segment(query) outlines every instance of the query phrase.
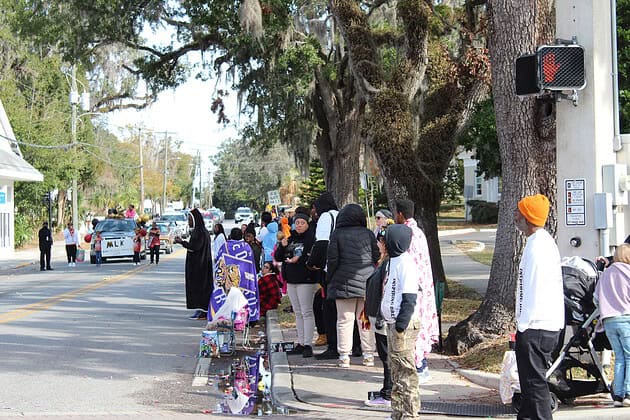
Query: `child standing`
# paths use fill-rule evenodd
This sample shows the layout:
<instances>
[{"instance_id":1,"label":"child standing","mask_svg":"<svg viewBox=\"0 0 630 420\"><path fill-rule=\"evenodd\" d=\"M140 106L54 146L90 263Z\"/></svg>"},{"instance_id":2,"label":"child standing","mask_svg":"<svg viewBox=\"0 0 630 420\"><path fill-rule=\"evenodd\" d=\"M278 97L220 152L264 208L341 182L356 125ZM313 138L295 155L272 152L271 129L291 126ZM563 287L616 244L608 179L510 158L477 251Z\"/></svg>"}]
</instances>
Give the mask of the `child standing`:
<instances>
[{"instance_id":1,"label":"child standing","mask_svg":"<svg viewBox=\"0 0 630 420\"><path fill-rule=\"evenodd\" d=\"M381 313L387 326L387 338L389 362L391 371L392 387L391 396L392 420L399 420L403 418L419 418L420 404L419 385L415 362L415 344L420 327L419 314L416 305L418 291L418 285L413 258L407 251L410 245L413 231L405 225L392 225L387 228L385 236L386 248L390 258L389 268L384 281L381 305Z\"/></svg>"},{"instance_id":2,"label":"child standing","mask_svg":"<svg viewBox=\"0 0 630 420\"><path fill-rule=\"evenodd\" d=\"M94 241L94 245L96 264L97 267L101 267L100 266L102 262L102 239L101 232L97 231L95 235L96 235Z\"/></svg>"},{"instance_id":3,"label":"child standing","mask_svg":"<svg viewBox=\"0 0 630 420\"><path fill-rule=\"evenodd\" d=\"M259 279L258 282L260 309L260 316L263 318L268 310L277 309L282 297L280 290L280 282L277 275L278 273L277 269L271 262L265 262L261 270L262 275Z\"/></svg>"},{"instance_id":4,"label":"child standing","mask_svg":"<svg viewBox=\"0 0 630 420\"><path fill-rule=\"evenodd\" d=\"M133 261L135 265L139 265L140 263L140 255L142 236L140 230L140 228L136 228L134 229L135 235L133 239L134 247L134 254Z\"/></svg>"}]
</instances>

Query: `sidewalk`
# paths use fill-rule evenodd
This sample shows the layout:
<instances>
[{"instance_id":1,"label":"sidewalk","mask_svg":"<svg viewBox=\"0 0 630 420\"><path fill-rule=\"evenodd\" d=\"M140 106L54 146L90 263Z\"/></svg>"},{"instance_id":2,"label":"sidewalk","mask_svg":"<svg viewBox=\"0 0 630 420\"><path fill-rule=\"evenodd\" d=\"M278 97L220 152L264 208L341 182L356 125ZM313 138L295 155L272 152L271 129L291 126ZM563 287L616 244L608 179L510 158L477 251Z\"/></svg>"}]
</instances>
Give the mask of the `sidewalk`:
<instances>
[{"instance_id":1,"label":"sidewalk","mask_svg":"<svg viewBox=\"0 0 630 420\"><path fill-rule=\"evenodd\" d=\"M0 255L0 274L9 274L17 270L28 268L39 270L39 264L40 252L38 247L29 247ZM62 240L53 242L51 254L51 265L54 269L57 264L66 264L66 254L64 242Z\"/></svg>"},{"instance_id":2,"label":"sidewalk","mask_svg":"<svg viewBox=\"0 0 630 420\"><path fill-rule=\"evenodd\" d=\"M336 368L336 360L320 360L282 353L270 353L272 372L272 394L274 403L319 418L342 418L346 419L375 418L389 418L390 411L371 408L364 405L370 391L378 391L382 384L382 366L375 356L376 367L362 367L361 358L352 358L350 369ZM461 418L449 416L462 416L482 418L498 417L513 418L515 414L510 406L502 405L498 391L499 375L467 369L461 369L446 356L432 353L429 357L431 381L421 386L422 418L428 419ZM451 232L447 235L440 235L442 254L447 277L452 281L456 281L473 288L481 294L485 294L490 267L471 260L450 241L456 236L465 235L468 231ZM605 395L578 398L575 406L561 405L553 418L562 419L615 419L630 418L630 408L613 408L611 399ZM267 318L267 335L269 344L295 341L296 333L294 329L282 330L278 324L276 311L269 311ZM315 347L314 354L324 351L326 347Z\"/></svg>"}]
</instances>

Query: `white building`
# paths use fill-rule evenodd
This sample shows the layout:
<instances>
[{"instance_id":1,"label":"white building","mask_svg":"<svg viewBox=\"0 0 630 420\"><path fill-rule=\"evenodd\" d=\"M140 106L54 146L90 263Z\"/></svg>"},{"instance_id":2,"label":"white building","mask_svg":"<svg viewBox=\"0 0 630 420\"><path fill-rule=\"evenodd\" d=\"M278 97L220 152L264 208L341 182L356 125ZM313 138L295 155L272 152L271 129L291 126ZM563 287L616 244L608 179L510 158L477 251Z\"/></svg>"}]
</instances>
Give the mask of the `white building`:
<instances>
[{"instance_id":1,"label":"white building","mask_svg":"<svg viewBox=\"0 0 630 420\"><path fill-rule=\"evenodd\" d=\"M15 140L15 136L1 101L0 102L0 255L6 255L5 251L14 251L14 214L15 210L14 195L14 181L34 181L39 182L43 181L43 175L36 169L23 159L19 146L16 142L9 140Z\"/></svg>"},{"instance_id":2,"label":"white building","mask_svg":"<svg viewBox=\"0 0 630 420\"><path fill-rule=\"evenodd\" d=\"M496 203L501 199L501 182L500 178L496 177L486 180L482 174L477 174L477 167L478 161L472 157L474 152L463 151L456 156L463 161L464 171L464 198L467 203L470 200L478 200ZM466 205L466 219L470 221L470 206Z\"/></svg>"}]
</instances>

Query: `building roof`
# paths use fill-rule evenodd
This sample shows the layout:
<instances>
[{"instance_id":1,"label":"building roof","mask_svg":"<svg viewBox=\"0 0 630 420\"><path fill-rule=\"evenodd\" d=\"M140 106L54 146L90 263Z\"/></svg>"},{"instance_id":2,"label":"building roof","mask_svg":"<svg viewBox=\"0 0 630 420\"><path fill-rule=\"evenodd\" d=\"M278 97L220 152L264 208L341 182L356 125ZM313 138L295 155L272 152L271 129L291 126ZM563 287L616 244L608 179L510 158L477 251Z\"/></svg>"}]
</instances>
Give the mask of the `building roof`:
<instances>
[{"instance_id":1,"label":"building roof","mask_svg":"<svg viewBox=\"0 0 630 420\"><path fill-rule=\"evenodd\" d=\"M0 99L0 178L4 178L19 181L43 181L43 174L23 159L18 143L15 140L15 136L1 101Z\"/></svg>"}]
</instances>

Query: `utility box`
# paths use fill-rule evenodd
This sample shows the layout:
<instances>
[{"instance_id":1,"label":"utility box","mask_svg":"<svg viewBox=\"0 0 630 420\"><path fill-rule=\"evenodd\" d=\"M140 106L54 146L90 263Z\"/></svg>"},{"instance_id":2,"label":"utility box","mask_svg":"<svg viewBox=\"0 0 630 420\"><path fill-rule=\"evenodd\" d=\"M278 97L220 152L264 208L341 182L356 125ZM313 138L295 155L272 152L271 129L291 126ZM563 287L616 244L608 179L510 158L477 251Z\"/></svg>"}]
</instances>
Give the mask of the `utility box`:
<instances>
[{"instance_id":1,"label":"utility box","mask_svg":"<svg viewBox=\"0 0 630 420\"><path fill-rule=\"evenodd\" d=\"M627 166L623 164L602 165L602 174L603 192L612 194L612 206L628 205L628 195L626 187L627 173Z\"/></svg>"}]
</instances>

